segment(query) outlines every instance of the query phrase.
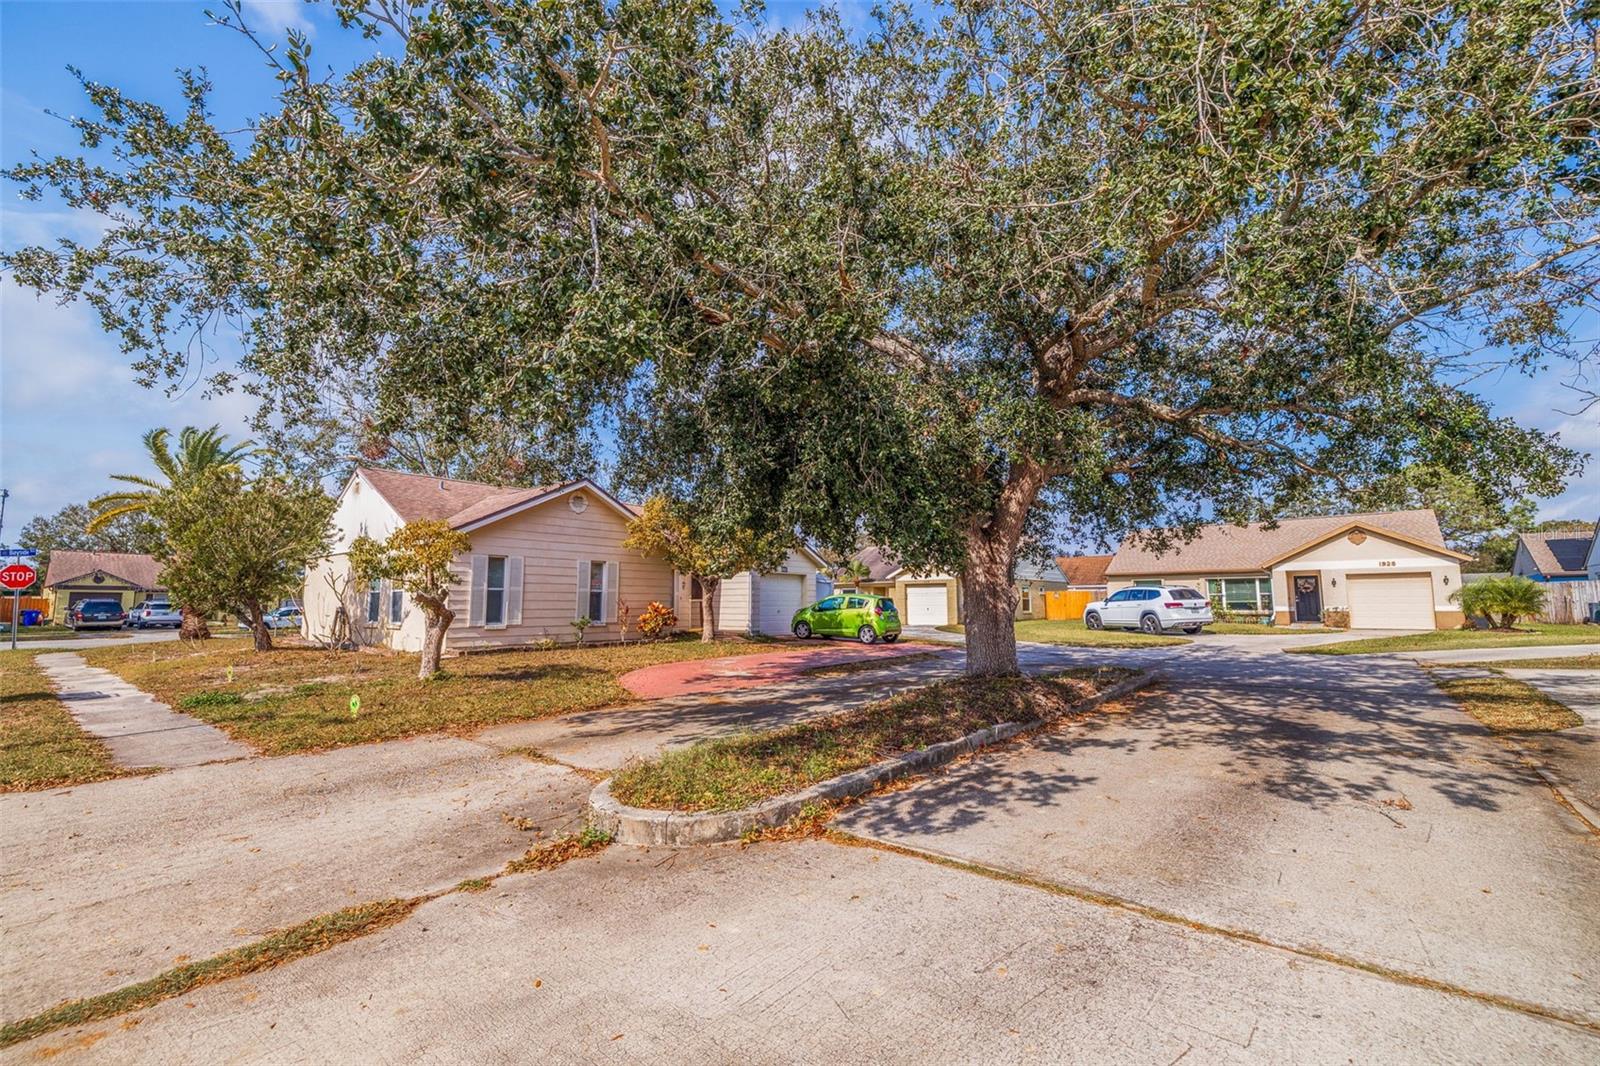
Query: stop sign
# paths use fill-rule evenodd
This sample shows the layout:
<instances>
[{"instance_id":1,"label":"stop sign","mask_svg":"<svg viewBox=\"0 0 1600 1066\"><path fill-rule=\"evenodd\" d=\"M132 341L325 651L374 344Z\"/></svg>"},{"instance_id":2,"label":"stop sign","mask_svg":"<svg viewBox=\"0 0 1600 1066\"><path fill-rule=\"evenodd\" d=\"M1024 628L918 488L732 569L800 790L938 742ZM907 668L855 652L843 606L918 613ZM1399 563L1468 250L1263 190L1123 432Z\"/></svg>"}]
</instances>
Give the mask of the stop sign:
<instances>
[{"instance_id":1,"label":"stop sign","mask_svg":"<svg viewBox=\"0 0 1600 1066\"><path fill-rule=\"evenodd\" d=\"M0 588L12 591L19 591L28 587L33 584L37 577L37 572L34 567L23 563L12 563L0 569Z\"/></svg>"}]
</instances>

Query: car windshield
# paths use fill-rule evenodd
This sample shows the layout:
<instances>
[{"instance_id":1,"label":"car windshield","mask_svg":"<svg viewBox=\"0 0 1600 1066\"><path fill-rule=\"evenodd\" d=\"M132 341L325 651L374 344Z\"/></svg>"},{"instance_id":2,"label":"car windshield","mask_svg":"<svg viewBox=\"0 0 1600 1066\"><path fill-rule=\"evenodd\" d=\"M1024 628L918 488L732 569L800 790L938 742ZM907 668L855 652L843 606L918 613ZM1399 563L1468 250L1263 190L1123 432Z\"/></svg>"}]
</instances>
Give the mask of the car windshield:
<instances>
[{"instance_id":1,"label":"car windshield","mask_svg":"<svg viewBox=\"0 0 1600 1066\"><path fill-rule=\"evenodd\" d=\"M1168 590L1172 598L1179 600L1204 600L1205 598L1198 590L1187 587L1176 587Z\"/></svg>"},{"instance_id":2,"label":"car windshield","mask_svg":"<svg viewBox=\"0 0 1600 1066\"><path fill-rule=\"evenodd\" d=\"M163 601L148 601L143 605L145 609L164 611L170 609L170 603Z\"/></svg>"}]
</instances>

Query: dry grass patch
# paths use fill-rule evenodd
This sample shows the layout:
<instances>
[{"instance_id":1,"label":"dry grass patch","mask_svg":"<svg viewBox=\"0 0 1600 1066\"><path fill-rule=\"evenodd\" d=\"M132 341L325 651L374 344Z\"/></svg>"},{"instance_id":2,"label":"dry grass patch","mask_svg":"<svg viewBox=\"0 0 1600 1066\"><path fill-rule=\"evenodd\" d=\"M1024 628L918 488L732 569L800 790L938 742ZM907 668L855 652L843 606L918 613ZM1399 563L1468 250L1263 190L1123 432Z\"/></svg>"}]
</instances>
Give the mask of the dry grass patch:
<instances>
[{"instance_id":1,"label":"dry grass patch","mask_svg":"<svg viewBox=\"0 0 1600 1066\"><path fill-rule=\"evenodd\" d=\"M33 653L22 651L0 653L0 792L27 791L75 785L137 773L117 767L104 744L81 729L50 686Z\"/></svg>"},{"instance_id":2,"label":"dry grass patch","mask_svg":"<svg viewBox=\"0 0 1600 1066\"><path fill-rule=\"evenodd\" d=\"M90 649L81 653L93 665L108 669L164 702L222 728L235 737L273 755L319 750L435 732L472 730L489 725L637 701L616 679L632 670L662 663L779 650L773 645L726 639L708 644L684 638L668 642L471 654L446 660L444 675L426 682L416 678L417 656L384 651L340 652L287 644L269 652L254 652L248 642L211 641L198 648L177 642ZM359 697L359 710L352 712L351 697Z\"/></svg>"},{"instance_id":3,"label":"dry grass patch","mask_svg":"<svg viewBox=\"0 0 1600 1066\"><path fill-rule=\"evenodd\" d=\"M597 827L588 826L579 833L564 836L529 849L524 856L509 863L503 873L513 874L552 869L574 859L598 852L610 844L612 836Z\"/></svg>"},{"instance_id":4,"label":"dry grass patch","mask_svg":"<svg viewBox=\"0 0 1600 1066\"><path fill-rule=\"evenodd\" d=\"M1460 703L1469 714L1490 730L1497 733L1558 731L1582 725L1582 717L1527 683L1498 674L1466 677L1444 677L1434 674L1436 684Z\"/></svg>"},{"instance_id":5,"label":"dry grass patch","mask_svg":"<svg viewBox=\"0 0 1600 1066\"><path fill-rule=\"evenodd\" d=\"M797 790L906 752L915 751L1005 722L1022 722L1059 717L1111 685L1136 673L1125 668L1074 669L1044 678L964 679L941 682L854 710L768 732L707 741L625 768L612 777L611 792L618 801L635 807L689 811L734 810Z\"/></svg>"}]
</instances>

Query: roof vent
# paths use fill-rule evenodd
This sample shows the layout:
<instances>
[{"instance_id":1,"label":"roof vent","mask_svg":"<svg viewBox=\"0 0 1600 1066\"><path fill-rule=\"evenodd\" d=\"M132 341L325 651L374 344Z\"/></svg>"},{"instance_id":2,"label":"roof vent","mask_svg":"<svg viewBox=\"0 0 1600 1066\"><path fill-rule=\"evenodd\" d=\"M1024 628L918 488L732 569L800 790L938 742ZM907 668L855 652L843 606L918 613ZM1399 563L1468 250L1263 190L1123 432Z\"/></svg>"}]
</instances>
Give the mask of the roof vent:
<instances>
[{"instance_id":1,"label":"roof vent","mask_svg":"<svg viewBox=\"0 0 1600 1066\"><path fill-rule=\"evenodd\" d=\"M576 513L582 513L587 509L588 503L587 498L581 493L574 493L570 498L570 507Z\"/></svg>"}]
</instances>

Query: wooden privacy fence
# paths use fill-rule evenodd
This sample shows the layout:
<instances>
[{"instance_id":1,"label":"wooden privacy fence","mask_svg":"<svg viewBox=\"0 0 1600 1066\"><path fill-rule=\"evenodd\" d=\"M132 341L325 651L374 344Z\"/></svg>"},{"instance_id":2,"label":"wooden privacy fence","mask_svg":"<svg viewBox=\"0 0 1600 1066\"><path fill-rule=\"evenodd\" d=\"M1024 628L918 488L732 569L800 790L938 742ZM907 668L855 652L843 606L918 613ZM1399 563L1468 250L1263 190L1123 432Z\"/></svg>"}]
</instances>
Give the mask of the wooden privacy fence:
<instances>
[{"instance_id":1,"label":"wooden privacy fence","mask_svg":"<svg viewBox=\"0 0 1600 1066\"><path fill-rule=\"evenodd\" d=\"M1600 603L1600 580L1548 582L1544 584L1545 598L1544 610L1539 617L1541 621L1556 624L1582 623L1590 617L1591 604ZM1596 631L1596 639L1600 641L1600 630Z\"/></svg>"},{"instance_id":2,"label":"wooden privacy fence","mask_svg":"<svg viewBox=\"0 0 1600 1066\"><path fill-rule=\"evenodd\" d=\"M39 596L21 596L19 606L20 611L38 610L47 613L49 599ZM0 622L11 623L14 598L8 591L0 600Z\"/></svg>"},{"instance_id":3,"label":"wooden privacy fence","mask_svg":"<svg viewBox=\"0 0 1600 1066\"><path fill-rule=\"evenodd\" d=\"M1047 620L1081 620L1084 610L1089 603L1099 598L1101 594L1090 590L1057 590L1044 593Z\"/></svg>"}]
</instances>

